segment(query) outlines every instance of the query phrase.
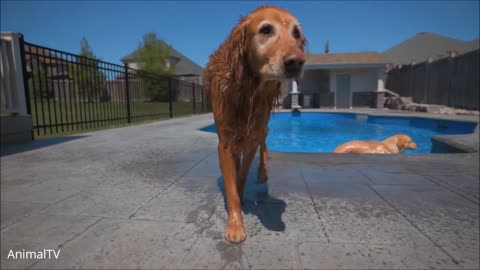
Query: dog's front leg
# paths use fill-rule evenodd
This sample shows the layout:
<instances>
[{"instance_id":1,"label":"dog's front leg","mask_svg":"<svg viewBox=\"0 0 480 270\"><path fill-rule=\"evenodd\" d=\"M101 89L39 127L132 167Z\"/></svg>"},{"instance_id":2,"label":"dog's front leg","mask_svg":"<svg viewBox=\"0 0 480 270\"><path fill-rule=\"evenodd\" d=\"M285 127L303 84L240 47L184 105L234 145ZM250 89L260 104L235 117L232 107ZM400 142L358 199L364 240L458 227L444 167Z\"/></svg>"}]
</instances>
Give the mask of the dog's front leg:
<instances>
[{"instance_id":1,"label":"dog's front leg","mask_svg":"<svg viewBox=\"0 0 480 270\"><path fill-rule=\"evenodd\" d=\"M257 177L259 182L262 183L266 183L268 179L267 167L268 153L267 147L265 142L266 138L265 138L263 143L261 143L260 148L260 161L258 171L258 175Z\"/></svg>"},{"instance_id":2,"label":"dog's front leg","mask_svg":"<svg viewBox=\"0 0 480 270\"><path fill-rule=\"evenodd\" d=\"M227 202L228 220L225 232L225 239L230 242L234 243L238 243L244 240L246 236L243 224L243 219L241 211L241 204L237 188L237 177L236 158L233 153L231 146L225 145L219 142L218 148L220 168L222 172Z\"/></svg>"},{"instance_id":3,"label":"dog's front leg","mask_svg":"<svg viewBox=\"0 0 480 270\"><path fill-rule=\"evenodd\" d=\"M263 136L262 140L260 144L260 161L259 165L257 178L260 183L266 183L268 179L267 167L268 153L266 142L268 133L268 122L267 122L263 124L265 125L265 127ZM269 119L270 117L270 112L269 110L267 116L263 119Z\"/></svg>"},{"instance_id":4,"label":"dog's front leg","mask_svg":"<svg viewBox=\"0 0 480 270\"><path fill-rule=\"evenodd\" d=\"M241 166L239 171L239 175L237 184L237 188L240 200L243 204L243 196L245 184L247 180L248 176L249 169L255 156L258 146L252 146L254 147L249 147L245 152L242 159Z\"/></svg>"}]
</instances>

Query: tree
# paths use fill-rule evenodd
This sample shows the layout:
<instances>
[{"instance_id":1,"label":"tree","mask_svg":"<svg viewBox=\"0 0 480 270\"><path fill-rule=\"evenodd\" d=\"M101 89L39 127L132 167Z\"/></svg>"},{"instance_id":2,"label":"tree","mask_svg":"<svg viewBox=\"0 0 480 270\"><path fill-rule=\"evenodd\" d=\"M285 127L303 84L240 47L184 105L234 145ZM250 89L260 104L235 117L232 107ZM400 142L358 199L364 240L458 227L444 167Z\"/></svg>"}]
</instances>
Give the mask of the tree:
<instances>
[{"instance_id":1,"label":"tree","mask_svg":"<svg viewBox=\"0 0 480 270\"><path fill-rule=\"evenodd\" d=\"M102 91L105 81L105 76L100 70L99 64L100 59L95 56L86 38L83 38L80 43L81 47L80 57L77 57L76 63L70 64L69 72L69 76L74 82L79 92L79 96L86 100L90 102L94 101L98 94L106 95L105 91Z\"/></svg>"},{"instance_id":2,"label":"tree","mask_svg":"<svg viewBox=\"0 0 480 270\"><path fill-rule=\"evenodd\" d=\"M325 54L328 54L329 52L329 42L328 39L325 45Z\"/></svg>"},{"instance_id":3,"label":"tree","mask_svg":"<svg viewBox=\"0 0 480 270\"><path fill-rule=\"evenodd\" d=\"M162 40L158 39L155 33L146 33L143 38L143 42L139 44L137 51L133 55L134 60L138 63L140 70L164 76L170 75L174 73L174 69L167 62L172 48ZM168 80L152 76L141 76L141 88L144 95L150 98L150 100L160 100L165 99L168 95Z\"/></svg>"}]
</instances>

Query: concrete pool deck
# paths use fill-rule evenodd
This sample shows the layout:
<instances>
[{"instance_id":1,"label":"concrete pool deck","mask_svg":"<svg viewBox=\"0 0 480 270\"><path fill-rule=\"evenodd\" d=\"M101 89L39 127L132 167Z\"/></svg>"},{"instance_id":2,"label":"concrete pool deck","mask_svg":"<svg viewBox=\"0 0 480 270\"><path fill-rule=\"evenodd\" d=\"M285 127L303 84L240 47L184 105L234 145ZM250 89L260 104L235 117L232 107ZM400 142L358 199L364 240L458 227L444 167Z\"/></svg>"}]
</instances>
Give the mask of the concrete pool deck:
<instances>
[{"instance_id":1,"label":"concrete pool deck","mask_svg":"<svg viewBox=\"0 0 480 270\"><path fill-rule=\"evenodd\" d=\"M420 269L428 268L447 269L479 269L479 153L407 155L353 155L270 153L269 168L270 179L267 185L256 184L255 177L258 159L254 161L247 185L244 210L247 240L239 245L232 245L222 240L226 214L216 151L217 135L197 130L214 122L210 114L36 141L28 144L2 148L1 171L1 269L14 268L49 269L62 268L170 268L198 269L207 268L258 268L283 269L288 268L333 269L337 268ZM45 249L60 249L59 259L8 259L10 251L41 251ZM470 121L475 117L445 116Z\"/></svg>"}]
</instances>

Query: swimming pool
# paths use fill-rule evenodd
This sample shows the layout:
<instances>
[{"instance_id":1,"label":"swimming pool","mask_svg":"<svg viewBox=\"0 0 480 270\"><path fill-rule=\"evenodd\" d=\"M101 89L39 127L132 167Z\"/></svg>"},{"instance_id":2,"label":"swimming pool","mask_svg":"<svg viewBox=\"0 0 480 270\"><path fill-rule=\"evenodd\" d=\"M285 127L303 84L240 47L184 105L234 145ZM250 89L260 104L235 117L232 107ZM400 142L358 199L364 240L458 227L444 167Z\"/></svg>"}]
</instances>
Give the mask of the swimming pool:
<instances>
[{"instance_id":1,"label":"swimming pool","mask_svg":"<svg viewBox=\"0 0 480 270\"><path fill-rule=\"evenodd\" d=\"M332 152L336 146L352 140L376 140L380 141L399 133L404 133L410 136L419 146L416 150L405 150L404 154L415 154L430 153L432 145L431 139L433 135L450 134L468 134L474 131L476 123L413 117L376 116L352 113L329 113L303 112L295 116L288 112L272 113L269 123L270 132L267 138L267 145L270 151L285 152L296 152L313 153ZM208 132L216 132L215 126L213 125L201 129Z\"/></svg>"}]
</instances>

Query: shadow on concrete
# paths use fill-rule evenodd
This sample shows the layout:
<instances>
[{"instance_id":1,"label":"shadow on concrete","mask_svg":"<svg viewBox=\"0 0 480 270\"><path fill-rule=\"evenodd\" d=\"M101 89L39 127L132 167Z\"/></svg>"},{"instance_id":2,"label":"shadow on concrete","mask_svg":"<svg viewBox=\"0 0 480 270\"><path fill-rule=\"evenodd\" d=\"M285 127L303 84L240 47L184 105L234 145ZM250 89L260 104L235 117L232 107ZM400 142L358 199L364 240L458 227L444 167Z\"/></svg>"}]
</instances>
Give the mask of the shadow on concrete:
<instances>
[{"instance_id":1,"label":"shadow on concrete","mask_svg":"<svg viewBox=\"0 0 480 270\"><path fill-rule=\"evenodd\" d=\"M244 193L244 201L242 208L244 214L252 214L256 216L265 228L271 231L284 231L286 226L282 220L282 216L285 211L287 205L283 200L270 196L268 192L268 184L257 183L256 176L250 174L247 180ZM226 195L225 193L223 177L221 175L217 180L217 186L222 193L224 201L224 205L225 211L227 211L226 204Z\"/></svg>"},{"instance_id":2,"label":"shadow on concrete","mask_svg":"<svg viewBox=\"0 0 480 270\"><path fill-rule=\"evenodd\" d=\"M1 146L0 152L0 156L6 156L23 152L25 152L54 145L86 137L89 136L64 136L62 137L57 137L41 139L34 140L30 142L26 143L18 144L7 145Z\"/></svg>"}]
</instances>

